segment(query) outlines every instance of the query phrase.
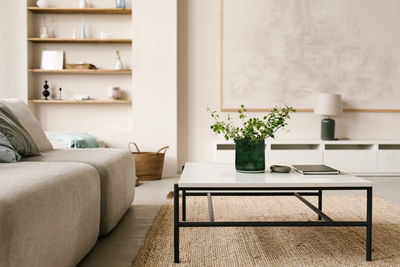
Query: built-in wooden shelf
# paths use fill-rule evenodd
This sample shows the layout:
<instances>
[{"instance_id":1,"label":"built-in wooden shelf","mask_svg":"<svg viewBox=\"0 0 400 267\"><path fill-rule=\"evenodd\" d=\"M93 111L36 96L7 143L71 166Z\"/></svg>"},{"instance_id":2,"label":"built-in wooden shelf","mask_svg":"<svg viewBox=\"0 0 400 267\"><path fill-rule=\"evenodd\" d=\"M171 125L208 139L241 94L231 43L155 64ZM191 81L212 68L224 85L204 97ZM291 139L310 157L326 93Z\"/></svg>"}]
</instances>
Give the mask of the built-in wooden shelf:
<instances>
[{"instance_id":1,"label":"built-in wooden shelf","mask_svg":"<svg viewBox=\"0 0 400 267\"><path fill-rule=\"evenodd\" d=\"M132 9L128 8L74 8L48 8L32 7L28 7L28 10L34 13L56 14L132 14Z\"/></svg>"},{"instance_id":2,"label":"built-in wooden shelf","mask_svg":"<svg viewBox=\"0 0 400 267\"><path fill-rule=\"evenodd\" d=\"M127 70L129 69L123 70L95 69L73 69L53 70L33 69L28 69L28 72L35 73L45 73L64 74L132 74L132 70Z\"/></svg>"},{"instance_id":3,"label":"built-in wooden shelf","mask_svg":"<svg viewBox=\"0 0 400 267\"><path fill-rule=\"evenodd\" d=\"M28 38L28 41L38 43L132 43L132 39L83 39L63 38L34 38L30 37L32 38Z\"/></svg>"},{"instance_id":4,"label":"built-in wooden shelf","mask_svg":"<svg viewBox=\"0 0 400 267\"><path fill-rule=\"evenodd\" d=\"M30 103L43 104L128 104L132 103L132 100L52 100L34 99L30 99L29 101Z\"/></svg>"}]
</instances>

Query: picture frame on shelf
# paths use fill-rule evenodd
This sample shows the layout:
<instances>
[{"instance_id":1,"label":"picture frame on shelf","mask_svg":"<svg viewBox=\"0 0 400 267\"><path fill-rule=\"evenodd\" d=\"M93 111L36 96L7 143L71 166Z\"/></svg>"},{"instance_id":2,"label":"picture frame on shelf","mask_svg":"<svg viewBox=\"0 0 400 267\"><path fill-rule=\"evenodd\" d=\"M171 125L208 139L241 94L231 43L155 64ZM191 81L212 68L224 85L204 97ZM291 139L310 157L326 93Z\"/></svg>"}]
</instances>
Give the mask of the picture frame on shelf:
<instances>
[{"instance_id":1,"label":"picture frame on shelf","mask_svg":"<svg viewBox=\"0 0 400 267\"><path fill-rule=\"evenodd\" d=\"M64 51L56 51L44 50L42 52L41 69L46 70L63 70L64 64Z\"/></svg>"}]
</instances>

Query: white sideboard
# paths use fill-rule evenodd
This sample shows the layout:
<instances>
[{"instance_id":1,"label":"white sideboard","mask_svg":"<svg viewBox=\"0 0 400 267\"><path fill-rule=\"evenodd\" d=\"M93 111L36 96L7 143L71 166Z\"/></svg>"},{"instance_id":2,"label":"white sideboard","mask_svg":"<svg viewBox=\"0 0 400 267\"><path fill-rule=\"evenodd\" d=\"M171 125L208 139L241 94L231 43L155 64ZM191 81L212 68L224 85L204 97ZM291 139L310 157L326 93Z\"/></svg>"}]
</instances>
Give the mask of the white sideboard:
<instances>
[{"instance_id":1,"label":"white sideboard","mask_svg":"<svg viewBox=\"0 0 400 267\"><path fill-rule=\"evenodd\" d=\"M274 164L283 164L287 165L298 164L324 164L340 170L346 172L359 175L365 175L400 176L400 140L389 140L379 141L361 140L315 141L274 141L267 141L265 154L266 158L266 166ZM215 162L224 163L234 163L235 159L235 147L234 143L217 143L215 153Z\"/></svg>"}]
</instances>

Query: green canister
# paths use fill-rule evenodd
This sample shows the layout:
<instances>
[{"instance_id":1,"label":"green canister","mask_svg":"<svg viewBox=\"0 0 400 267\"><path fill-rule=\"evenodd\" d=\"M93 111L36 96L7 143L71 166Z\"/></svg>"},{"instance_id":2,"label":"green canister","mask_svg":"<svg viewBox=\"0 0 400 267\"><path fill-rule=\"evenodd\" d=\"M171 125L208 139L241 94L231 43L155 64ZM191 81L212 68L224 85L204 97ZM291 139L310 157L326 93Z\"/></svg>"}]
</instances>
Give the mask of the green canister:
<instances>
[{"instance_id":1,"label":"green canister","mask_svg":"<svg viewBox=\"0 0 400 267\"><path fill-rule=\"evenodd\" d=\"M329 118L326 118L322 120L321 125L321 139L324 140L335 140L335 122L333 119Z\"/></svg>"}]
</instances>

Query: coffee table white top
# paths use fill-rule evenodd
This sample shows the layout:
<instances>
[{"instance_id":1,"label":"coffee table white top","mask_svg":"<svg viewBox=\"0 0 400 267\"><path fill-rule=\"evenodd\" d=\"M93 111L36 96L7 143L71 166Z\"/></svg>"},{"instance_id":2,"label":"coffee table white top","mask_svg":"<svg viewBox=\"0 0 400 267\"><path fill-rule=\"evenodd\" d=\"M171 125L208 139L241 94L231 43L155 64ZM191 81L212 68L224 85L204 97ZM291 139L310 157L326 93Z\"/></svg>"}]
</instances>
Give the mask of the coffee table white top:
<instances>
[{"instance_id":1,"label":"coffee table white top","mask_svg":"<svg viewBox=\"0 0 400 267\"><path fill-rule=\"evenodd\" d=\"M190 162L185 164L184 170L178 183L179 187L199 187L206 188L219 187L223 188L232 187L280 187L372 187L372 183L364 179L347 174L333 175L302 175L295 172L285 173L272 173L268 171L264 173L250 174L237 172L234 165L211 163L198 163Z\"/></svg>"}]
</instances>

